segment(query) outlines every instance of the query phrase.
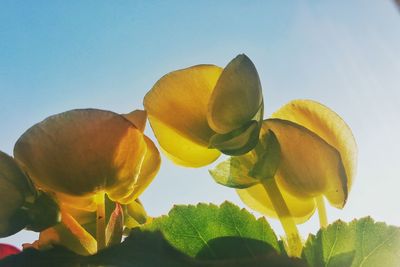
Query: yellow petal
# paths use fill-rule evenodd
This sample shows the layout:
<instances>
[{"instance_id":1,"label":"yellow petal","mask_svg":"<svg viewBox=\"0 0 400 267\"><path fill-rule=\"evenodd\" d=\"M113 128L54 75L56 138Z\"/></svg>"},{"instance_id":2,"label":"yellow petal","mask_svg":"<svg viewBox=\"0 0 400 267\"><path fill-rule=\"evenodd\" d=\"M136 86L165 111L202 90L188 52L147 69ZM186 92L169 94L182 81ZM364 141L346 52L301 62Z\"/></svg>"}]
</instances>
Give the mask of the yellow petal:
<instances>
[{"instance_id":1,"label":"yellow petal","mask_svg":"<svg viewBox=\"0 0 400 267\"><path fill-rule=\"evenodd\" d=\"M257 184L246 189L238 189L236 190L238 194L241 199L248 207L269 217L278 218L278 217L268 196L264 188L261 184ZM296 197L286 191L278 184L278 186L289 209L297 224L303 223L311 217L315 210L316 206L313 198L304 199Z\"/></svg>"},{"instance_id":2,"label":"yellow petal","mask_svg":"<svg viewBox=\"0 0 400 267\"><path fill-rule=\"evenodd\" d=\"M123 114L124 117L130 121L143 133L145 129L147 119L147 115L146 111L142 110L135 110L127 114Z\"/></svg>"},{"instance_id":3,"label":"yellow petal","mask_svg":"<svg viewBox=\"0 0 400 267\"><path fill-rule=\"evenodd\" d=\"M306 128L289 121L277 119L269 119L264 121L262 130L263 134L270 129L274 132L279 142L281 149L281 162L277 173L278 175L277 180L283 188L292 194L304 198L311 198L324 194L331 204L336 207L343 207L347 199L348 194L347 185L347 177L338 151L318 136Z\"/></svg>"},{"instance_id":4,"label":"yellow petal","mask_svg":"<svg viewBox=\"0 0 400 267\"><path fill-rule=\"evenodd\" d=\"M221 154L218 150L214 149L210 149L203 145L200 145L185 137L180 135L170 127L160 121L154 117L149 116L149 119L154 132L161 147L165 155L175 163L182 166L191 167L199 167L207 165L211 163L217 159Z\"/></svg>"},{"instance_id":5,"label":"yellow petal","mask_svg":"<svg viewBox=\"0 0 400 267\"><path fill-rule=\"evenodd\" d=\"M112 182L106 186L106 192L109 198L113 201L120 202L135 191L135 185L137 180L143 163L147 152L147 145L144 138L144 135L141 135L140 141L132 138L124 138L120 143L114 155L114 162L115 166L118 166L118 169L116 177Z\"/></svg>"},{"instance_id":6,"label":"yellow petal","mask_svg":"<svg viewBox=\"0 0 400 267\"><path fill-rule=\"evenodd\" d=\"M248 123L257 113L263 100L261 85L257 71L254 65L248 57L242 54L233 59L224 69L213 91L208 105L207 120L212 129L218 133L223 134L230 132Z\"/></svg>"},{"instance_id":7,"label":"yellow petal","mask_svg":"<svg viewBox=\"0 0 400 267\"><path fill-rule=\"evenodd\" d=\"M192 67L172 72L161 78L146 95L144 99L144 106L148 114L150 123L157 139L163 149L168 154L177 159L176 163L182 163L186 166L196 167L206 165L215 160L220 152L207 150L209 140L214 133L207 123L207 106L213 89L221 73L222 69L216 66L210 65L200 65Z\"/></svg>"},{"instance_id":8,"label":"yellow petal","mask_svg":"<svg viewBox=\"0 0 400 267\"><path fill-rule=\"evenodd\" d=\"M304 127L315 133L339 151L345 168L348 180L348 188L350 189L355 175L357 162L357 146L354 137L350 128L339 115L327 107L317 102L310 100L294 100L285 105L272 115L272 117L291 121Z\"/></svg>"},{"instance_id":9,"label":"yellow petal","mask_svg":"<svg viewBox=\"0 0 400 267\"><path fill-rule=\"evenodd\" d=\"M129 121L122 116L112 112L92 109L82 109L69 111L50 117L28 129L18 140L14 149L15 158L29 174L32 179L38 186L50 191L56 191L66 194L78 196L88 196L102 190L111 190L124 181L136 179L145 153L145 144L142 133Z\"/></svg>"},{"instance_id":10,"label":"yellow petal","mask_svg":"<svg viewBox=\"0 0 400 267\"><path fill-rule=\"evenodd\" d=\"M61 245L73 251L78 254L83 255L88 255L93 254L97 252L97 243L93 236L88 233L72 216L67 213L63 212L62 215L62 222L54 227L49 228L45 230L40 233L39 240L34 243L34 247L38 249L45 249L50 247L53 245Z\"/></svg>"},{"instance_id":11,"label":"yellow petal","mask_svg":"<svg viewBox=\"0 0 400 267\"><path fill-rule=\"evenodd\" d=\"M199 144L208 145L208 141L213 132L209 127L206 119L207 111L207 106L212 92L221 73L222 69L216 66L210 65L198 65L192 67L172 72L162 77L145 96L144 101L144 106L150 118L150 122L152 123L151 117L155 117L160 121L172 128L180 134Z\"/></svg>"},{"instance_id":12,"label":"yellow petal","mask_svg":"<svg viewBox=\"0 0 400 267\"><path fill-rule=\"evenodd\" d=\"M133 186L132 192L127 196L121 199L119 199L119 203L124 204L130 203L139 197L148 186L153 180L158 172L161 162L160 156L159 152L154 144L148 137L144 136L145 141L147 146L147 150L141 167L139 175Z\"/></svg>"},{"instance_id":13,"label":"yellow petal","mask_svg":"<svg viewBox=\"0 0 400 267\"><path fill-rule=\"evenodd\" d=\"M77 209L89 212L93 212L97 210L97 204L93 195L81 196L73 196L65 194L58 192L54 193L57 199L62 205L64 208L68 208Z\"/></svg>"},{"instance_id":14,"label":"yellow petal","mask_svg":"<svg viewBox=\"0 0 400 267\"><path fill-rule=\"evenodd\" d=\"M152 218L148 216L142 204L139 200L140 199L136 199L136 200L123 206L124 212L124 225L130 229L137 227L146 223L149 223L152 219Z\"/></svg>"}]
</instances>

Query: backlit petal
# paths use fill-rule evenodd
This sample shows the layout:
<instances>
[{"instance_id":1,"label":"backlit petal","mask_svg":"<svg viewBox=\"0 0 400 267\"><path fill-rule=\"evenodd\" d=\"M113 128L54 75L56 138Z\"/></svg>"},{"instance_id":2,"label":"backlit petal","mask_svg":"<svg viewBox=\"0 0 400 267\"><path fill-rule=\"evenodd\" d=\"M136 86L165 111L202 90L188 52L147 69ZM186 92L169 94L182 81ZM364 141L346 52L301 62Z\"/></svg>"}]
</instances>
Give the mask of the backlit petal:
<instances>
[{"instance_id":1,"label":"backlit petal","mask_svg":"<svg viewBox=\"0 0 400 267\"><path fill-rule=\"evenodd\" d=\"M55 226L47 229L41 232L38 240L34 242L31 246L35 248L40 250L44 250L50 248L54 245L61 245L73 251L78 254L83 255L88 255L93 254L97 252L97 242L92 235L85 230L72 216L67 213L63 212L62 215L62 222Z\"/></svg>"},{"instance_id":2,"label":"backlit petal","mask_svg":"<svg viewBox=\"0 0 400 267\"><path fill-rule=\"evenodd\" d=\"M269 119L264 121L263 126L263 133L272 130L275 134L279 142L281 149L281 162L277 174L278 174L277 181L288 191L294 195L304 198L309 198L324 195L334 207L343 207L347 199L348 192L346 175L339 152L333 147L327 143L317 135L306 128L289 121L277 119Z\"/></svg>"},{"instance_id":3,"label":"backlit petal","mask_svg":"<svg viewBox=\"0 0 400 267\"><path fill-rule=\"evenodd\" d=\"M269 217L278 218L274 208L264 188L261 184L257 184L246 189L238 189L236 190L238 194L241 199L248 207ZM283 196L291 214L294 218L297 224L303 223L311 217L315 210L316 205L313 198L304 199L296 197L284 190L284 188L278 184L278 186Z\"/></svg>"},{"instance_id":4,"label":"backlit petal","mask_svg":"<svg viewBox=\"0 0 400 267\"><path fill-rule=\"evenodd\" d=\"M122 114L125 118L132 122L136 127L137 128L143 133L145 128L147 119L147 115L146 111L142 110L135 110L127 114Z\"/></svg>"},{"instance_id":5,"label":"backlit petal","mask_svg":"<svg viewBox=\"0 0 400 267\"><path fill-rule=\"evenodd\" d=\"M258 111L263 100L260 80L255 66L247 56L242 54L233 59L224 69L213 91L208 105L207 120L212 129L218 133L225 134L241 127L251 121Z\"/></svg>"},{"instance_id":6,"label":"backlit petal","mask_svg":"<svg viewBox=\"0 0 400 267\"><path fill-rule=\"evenodd\" d=\"M190 139L186 138L170 127L160 121L154 117L149 116L150 121L154 132L160 145L165 155L175 163L182 166L191 167L199 167L207 165L213 162L220 156L221 152L215 149L209 149L208 147L194 142Z\"/></svg>"},{"instance_id":7,"label":"backlit petal","mask_svg":"<svg viewBox=\"0 0 400 267\"><path fill-rule=\"evenodd\" d=\"M196 167L206 165L215 160L218 156L219 152L207 149L209 140L214 133L207 123L207 106L213 89L221 73L222 69L216 66L210 65L200 65L172 72L161 78L146 95L144 99L144 106L148 114L150 123L157 139L163 149L168 154L177 159L176 163L182 163L186 166Z\"/></svg>"},{"instance_id":8,"label":"backlit petal","mask_svg":"<svg viewBox=\"0 0 400 267\"><path fill-rule=\"evenodd\" d=\"M207 106L212 92L221 73L222 69L216 66L210 65L199 65L172 72L162 77L145 96L144 101L144 106L149 116L150 123L152 124L152 116L175 130L181 135L199 144L208 145L208 141L213 132L208 125L206 117L207 111Z\"/></svg>"},{"instance_id":9,"label":"backlit petal","mask_svg":"<svg viewBox=\"0 0 400 267\"><path fill-rule=\"evenodd\" d=\"M82 110L73 110L52 116L33 126L20 137L15 146L14 153L16 159L30 175L32 179L38 186L50 191L58 191L62 193L78 196L83 196L93 194L100 190L111 190L126 180L136 180L145 152L145 144L142 133L129 121L122 116L112 112L92 109L84 109Z\"/></svg>"},{"instance_id":10,"label":"backlit petal","mask_svg":"<svg viewBox=\"0 0 400 267\"><path fill-rule=\"evenodd\" d=\"M143 206L139 200L140 199L136 199L136 200L128 204L123 206L124 212L124 222L125 226L131 229L150 222L152 218L148 216Z\"/></svg>"},{"instance_id":11,"label":"backlit petal","mask_svg":"<svg viewBox=\"0 0 400 267\"><path fill-rule=\"evenodd\" d=\"M350 128L339 115L327 107L317 102L310 100L294 100L285 105L272 115L272 117L291 121L295 123L299 124L315 133L339 151L345 168L348 180L348 188L350 188L355 175L357 162L357 146L354 137Z\"/></svg>"},{"instance_id":12,"label":"backlit petal","mask_svg":"<svg viewBox=\"0 0 400 267\"><path fill-rule=\"evenodd\" d=\"M145 141L147 146L147 150L141 167L139 175L133 186L132 192L127 196L119 200L120 204L125 204L130 203L139 197L147 187L151 183L155 177L160 167L161 161L159 152L154 144L148 137L144 136Z\"/></svg>"}]
</instances>

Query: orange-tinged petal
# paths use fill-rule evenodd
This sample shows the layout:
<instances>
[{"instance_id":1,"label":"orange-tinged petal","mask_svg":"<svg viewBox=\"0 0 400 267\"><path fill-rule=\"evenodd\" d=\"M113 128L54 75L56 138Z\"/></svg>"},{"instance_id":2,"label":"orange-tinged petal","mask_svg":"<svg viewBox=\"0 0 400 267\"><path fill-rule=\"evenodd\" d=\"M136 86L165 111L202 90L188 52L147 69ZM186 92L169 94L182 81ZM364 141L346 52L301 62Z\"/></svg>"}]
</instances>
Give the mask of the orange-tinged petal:
<instances>
[{"instance_id":1,"label":"orange-tinged petal","mask_svg":"<svg viewBox=\"0 0 400 267\"><path fill-rule=\"evenodd\" d=\"M29 174L32 179L38 186L50 191L55 191L70 195L83 196L94 194L101 190L112 190L121 183L136 179L145 153L145 144L142 133L129 121L122 116L113 112L91 109L83 109L81 110L73 110L52 116L33 126L20 137L15 146L14 153L16 159Z\"/></svg>"},{"instance_id":2,"label":"orange-tinged petal","mask_svg":"<svg viewBox=\"0 0 400 267\"><path fill-rule=\"evenodd\" d=\"M119 200L120 203L125 204L131 203L133 201L138 198L154 179L159 170L161 162L160 154L158 150L152 141L148 137L144 136L145 141L147 146L147 151L144 158L143 163L140 170L140 174L134 184L132 192L127 196Z\"/></svg>"},{"instance_id":3,"label":"orange-tinged petal","mask_svg":"<svg viewBox=\"0 0 400 267\"><path fill-rule=\"evenodd\" d=\"M142 110L135 110L127 114L122 114L124 117L130 121L143 133L145 129L147 119L147 115L146 111Z\"/></svg>"},{"instance_id":4,"label":"orange-tinged petal","mask_svg":"<svg viewBox=\"0 0 400 267\"><path fill-rule=\"evenodd\" d=\"M263 186L260 183L245 189L238 189L236 190L238 194L241 199L248 207L269 217L278 218L277 213L276 213L271 201ZM286 191L283 187L278 184L280 190L288 208L295 220L297 224L303 223L311 217L315 210L316 206L313 198L298 198Z\"/></svg>"},{"instance_id":5,"label":"orange-tinged petal","mask_svg":"<svg viewBox=\"0 0 400 267\"><path fill-rule=\"evenodd\" d=\"M346 173L343 166L339 152L313 132L299 125L289 121L277 119L269 119L264 121L263 126L263 133L272 130L275 134L279 142L281 150L281 162L277 174L277 180L283 188L292 194L302 198L311 198L321 195L325 195L329 202L334 206L339 208L343 207L346 202L348 194Z\"/></svg>"},{"instance_id":6,"label":"orange-tinged petal","mask_svg":"<svg viewBox=\"0 0 400 267\"><path fill-rule=\"evenodd\" d=\"M62 205L64 209L66 208L77 209L89 212L93 212L96 211L97 207L94 196L93 195L79 196L73 196L66 194L61 193L59 192L55 192L55 195L57 199Z\"/></svg>"},{"instance_id":7,"label":"orange-tinged petal","mask_svg":"<svg viewBox=\"0 0 400 267\"><path fill-rule=\"evenodd\" d=\"M116 179L112 180L110 184L107 184L106 188L106 192L111 200L120 202L129 195L135 190L135 185L137 181L139 174L147 152L147 147L143 134L139 140L135 140L134 138L124 138L120 143L114 155L114 163L118 168ZM136 148L133 150L129 148Z\"/></svg>"},{"instance_id":8,"label":"orange-tinged petal","mask_svg":"<svg viewBox=\"0 0 400 267\"><path fill-rule=\"evenodd\" d=\"M83 255L88 255L93 254L97 252L97 242L92 235L89 234L72 216L67 213L63 212L62 215L62 222L55 226L47 229L41 232L38 240L34 242L32 246L36 248L41 250L49 248L55 245L61 245L73 251L78 254Z\"/></svg>"},{"instance_id":9,"label":"orange-tinged petal","mask_svg":"<svg viewBox=\"0 0 400 267\"><path fill-rule=\"evenodd\" d=\"M160 145L165 155L175 163L182 166L191 167L199 167L207 165L213 162L220 156L221 152L215 149L210 149L206 146L200 145L185 137L180 135L177 131L163 123L156 118L151 116L148 117L150 121L154 132Z\"/></svg>"},{"instance_id":10,"label":"orange-tinged petal","mask_svg":"<svg viewBox=\"0 0 400 267\"><path fill-rule=\"evenodd\" d=\"M242 54L233 59L223 70L213 91L208 105L207 120L212 129L218 133L225 134L241 127L251 121L259 110L263 100L261 85L257 71L254 65L248 57Z\"/></svg>"},{"instance_id":11,"label":"orange-tinged petal","mask_svg":"<svg viewBox=\"0 0 400 267\"><path fill-rule=\"evenodd\" d=\"M291 121L304 127L315 133L328 143L339 151L345 168L348 180L347 182L348 188L350 188L355 175L357 162L357 146L354 137L350 128L339 115L327 107L317 102L310 100L294 100L285 105L273 114L272 117Z\"/></svg>"}]
</instances>

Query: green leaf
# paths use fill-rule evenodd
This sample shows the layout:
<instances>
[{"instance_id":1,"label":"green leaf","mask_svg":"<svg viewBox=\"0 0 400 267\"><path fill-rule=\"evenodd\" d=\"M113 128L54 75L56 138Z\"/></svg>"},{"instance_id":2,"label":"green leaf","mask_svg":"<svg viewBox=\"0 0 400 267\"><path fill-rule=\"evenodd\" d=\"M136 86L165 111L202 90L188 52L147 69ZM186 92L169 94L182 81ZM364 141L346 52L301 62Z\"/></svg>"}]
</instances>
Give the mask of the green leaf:
<instances>
[{"instance_id":1,"label":"green leaf","mask_svg":"<svg viewBox=\"0 0 400 267\"><path fill-rule=\"evenodd\" d=\"M83 256L75 254L63 248L59 247L43 252L32 249L28 249L17 255L11 256L0 262L0 266L41 266L51 266L66 267L77 266L84 267L107 266L152 267L156 266L169 267L248 267L267 266L280 267L306 267L305 261L298 259L289 259L281 250L275 235L265 219L257 219L244 209L242 210L230 203L226 202L219 207L214 205L199 204L195 206L175 206L168 215L155 219L151 225L133 229L130 236L120 244L107 248L92 256Z\"/></svg>"},{"instance_id":2,"label":"green leaf","mask_svg":"<svg viewBox=\"0 0 400 267\"><path fill-rule=\"evenodd\" d=\"M386 225L385 223L375 222L369 217L353 221L348 224L341 221L337 221L326 228L319 231L315 236L311 235L308 240L303 251L303 258L306 259L310 266L348 267L369 266L374 267L378 266L391 267L400 266L400 228Z\"/></svg>"},{"instance_id":3,"label":"green leaf","mask_svg":"<svg viewBox=\"0 0 400 267\"><path fill-rule=\"evenodd\" d=\"M264 218L257 219L247 211L236 206L228 202L224 202L220 207L212 204L199 204L196 206L176 206L170 211L168 215L154 220L149 226L145 226L144 229L154 231L161 231L169 243L180 251L190 256L205 259L221 259L251 257L258 255L267 254L272 251L281 252L276 236L271 228Z\"/></svg>"},{"instance_id":4,"label":"green leaf","mask_svg":"<svg viewBox=\"0 0 400 267\"><path fill-rule=\"evenodd\" d=\"M209 171L214 180L218 183L225 186L240 189L247 188L259 182L259 181L248 175L249 171L253 166L254 162L254 157L249 153L242 156L236 157L232 157L218 164L214 169Z\"/></svg>"}]
</instances>

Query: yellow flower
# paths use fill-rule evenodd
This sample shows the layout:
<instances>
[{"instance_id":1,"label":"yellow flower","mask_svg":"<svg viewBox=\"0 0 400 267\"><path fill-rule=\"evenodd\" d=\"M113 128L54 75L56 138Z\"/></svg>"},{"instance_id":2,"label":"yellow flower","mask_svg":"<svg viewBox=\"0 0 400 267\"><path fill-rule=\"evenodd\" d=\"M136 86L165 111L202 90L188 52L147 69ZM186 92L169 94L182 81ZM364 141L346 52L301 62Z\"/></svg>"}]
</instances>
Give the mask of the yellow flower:
<instances>
[{"instance_id":1,"label":"yellow flower","mask_svg":"<svg viewBox=\"0 0 400 267\"><path fill-rule=\"evenodd\" d=\"M239 55L228 64L225 69L212 65L199 65L169 73L160 79L146 95L144 99L144 107L148 113L150 122L156 137L166 155L177 164L190 167L198 167L207 165L217 159L222 152L231 155L243 154L252 149L257 143L262 118L263 104L261 86L257 72L252 62L244 55Z\"/></svg>"},{"instance_id":2,"label":"yellow flower","mask_svg":"<svg viewBox=\"0 0 400 267\"><path fill-rule=\"evenodd\" d=\"M47 191L55 192L61 201L70 205L95 210L94 197L98 192L105 192L111 200L124 204L128 203L136 199L153 179L159 168L160 162L159 153L152 141L141 132L142 125L135 126L135 122L146 116L144 112L136 111L125 116L108 111L92 109L82 109L69 111L50 117L28 129L18 140L14 149L15 158L27 172L37 187Z\"/></svg>"},{"instance_id":3,"label":"yellow flower","mask_svg":"<svg viewBox=\"0 0 400 267\"><path fill-rule=\"evenodd\" d=\"M272 115L270 119L264 121L261 133L261 139L270 130L275 134L279 142L281 153L280 163L276 173L275 179L280 190L292 215L300 222L307 220L314 212L316 204L314 200L324 196L333 207L341 208L345 205L355 174L357 159L357 147L351 131L345 122L334 112L322 104L309 100L295 100L285 105ZM277 215L270 201L266 201L267 195L261 184L237 191L242 200L253 209L273 217Z\"/></svg>"}]
</instances>

